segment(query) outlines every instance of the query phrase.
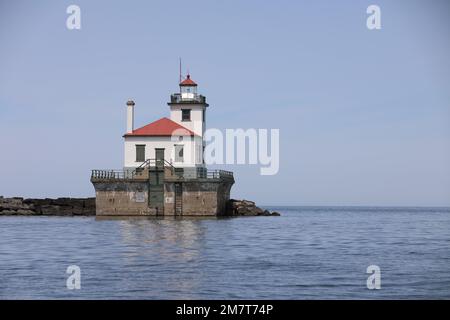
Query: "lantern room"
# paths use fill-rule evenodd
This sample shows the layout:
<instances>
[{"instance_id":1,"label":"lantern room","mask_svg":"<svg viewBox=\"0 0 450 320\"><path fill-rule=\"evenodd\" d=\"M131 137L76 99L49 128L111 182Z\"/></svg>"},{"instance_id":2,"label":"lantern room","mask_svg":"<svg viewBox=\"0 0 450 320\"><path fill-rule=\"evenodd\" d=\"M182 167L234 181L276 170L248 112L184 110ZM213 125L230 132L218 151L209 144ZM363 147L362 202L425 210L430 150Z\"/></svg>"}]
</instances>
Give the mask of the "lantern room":
<instances>
[{"instance_id":1,"label":"lantern room","mask_svg":"<svg viewBox=\"0 0 450 320\"><path fill-rule=\"evenodd\" d=\"M183 100L192 100L196 98L197 96L197 85L191 78L190 80L190 75L188 74L185 80L184 80L179 84L180 88L181 98Z\"/></svg>"}]
</instances>

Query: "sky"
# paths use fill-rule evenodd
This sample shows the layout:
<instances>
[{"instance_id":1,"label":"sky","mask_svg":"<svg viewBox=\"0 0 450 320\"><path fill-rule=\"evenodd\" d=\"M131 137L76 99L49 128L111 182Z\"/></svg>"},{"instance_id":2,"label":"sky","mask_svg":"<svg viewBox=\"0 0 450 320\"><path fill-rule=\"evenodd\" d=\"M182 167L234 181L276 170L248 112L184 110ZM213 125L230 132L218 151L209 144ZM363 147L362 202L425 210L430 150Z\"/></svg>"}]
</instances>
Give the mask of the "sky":
<instances>
[{"instance_id":1,"label":"sky","mask_svg":"<svg viewBox=\"0 0 450 320\"><path fill-rule=\"evenodd\" d=\"M236 182L232 189L232 197L250 199L261 205L450 206L450 3L446 1L405 0L391 1L254 1L196 1L46 1L0 0L0 195L30 197L74 197L95 196L94 189L89 180L91 169L121 168L123 164L123 135L126 128L126 100L135 100L135 121L137 127L169 115L168 101L170 94L178 91L179 57L182 57L184 73L188 69L210 105L207 116L207 128L260 128L280 130L280 167L277 175L261 176L259 165L223 165L224 169L234 171ZM70 30L66 28L67 8L72 3L81 8L81 30ZM366 9L373 3L381 8L381 30L368 30Z\"/></svg>"}]
</instances>

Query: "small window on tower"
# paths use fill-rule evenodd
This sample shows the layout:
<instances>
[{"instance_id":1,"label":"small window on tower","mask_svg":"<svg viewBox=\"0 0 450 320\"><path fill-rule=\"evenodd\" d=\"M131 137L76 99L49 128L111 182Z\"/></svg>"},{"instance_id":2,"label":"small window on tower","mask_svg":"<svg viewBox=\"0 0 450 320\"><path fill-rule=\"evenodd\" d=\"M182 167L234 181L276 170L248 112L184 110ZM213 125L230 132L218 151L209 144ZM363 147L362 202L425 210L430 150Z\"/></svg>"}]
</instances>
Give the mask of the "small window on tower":
<instances>
[{"instance_id":1,"label":"small window on tower","mask_svg":"<svg viewBox=\"0 0 450 320\"><path fill-rule=\"evenodd\" d=\"M145 145L136 145L136 162L144 162L145 160Z\"/></svg>"},{"instance_id":2,"label":"small window on tower","mask_svg":"<svg viewBox=\"0 0 450 320\"><path fill-rule=\"evenodd\" d=\"M182 109L182 121L191 121L191 109Z\"/></svg>"}]
</instances>

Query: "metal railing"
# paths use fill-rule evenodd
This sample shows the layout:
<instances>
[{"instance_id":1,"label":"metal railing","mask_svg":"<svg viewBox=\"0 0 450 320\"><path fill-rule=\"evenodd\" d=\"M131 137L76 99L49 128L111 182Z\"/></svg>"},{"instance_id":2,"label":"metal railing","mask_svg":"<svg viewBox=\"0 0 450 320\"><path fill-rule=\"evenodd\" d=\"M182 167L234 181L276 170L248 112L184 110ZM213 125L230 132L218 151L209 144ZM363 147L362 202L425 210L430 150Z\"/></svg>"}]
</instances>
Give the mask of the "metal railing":
<instances>
[{"instance_id":1,"label":"metal railing","mask_svg":"<svg viewBox=\"0 0 450 320\"><path fill-rule=\"evenodd\" d=\"M133 173L129 171L119 170L100 170L96 169L91 171L91 178L98 179L116 180L129 179L133 178Z\"/></svg>"},{"instance_id":2,"label":"metal railing","mask_svg":"<svg viewBox=\"0 0 450 320\"><path fill-rule=\"evenodd\" d=\"M113 180L132 179L136 178L143 179L148 179L145 169L149 168L158 170L159 169L165 170L169 169L171 173L165 177L173 180L173 178L186 180L195 179L233 179L233 172L222 170L208 170L203 167L175 167L169 162L164 159L148 159L140 165L132 170L100 170L96 169L91 171L91 179L100 179Z\"/></svg>"},{"instance_id":3,"label":"metal railing","mask_svg":"<svg viewBox=\"0 0 450 320\"><path fill-rule=\"evenodd\" d=\"M233 178L233 172L229 171L221 170L219 170L219 173L221 177L226 177Z\"/></svg>"},{"instance_id":4,"label":"metal railing","mask_svg":"<svg viewBox=\"0 0 450 320\"><path fill-rule=\"evenodd\" d=\"M171 164L171 163L164 159L155 159L151 158L146 160L133 171L135 173L144 168L151 167L161 167L159 168L168 167L172 169L172 170L176 168Z\"/></svg>"},{"instance_id":5,"label":"metal railing","mask_svg":"<svg viewBox=\"0 0 450 320\"><path fill-rule=\"evenodd\" d=\"M233 173L229 171L221 170L208 170L204 168L197 168L197 171L196 178L201 178L206 179L210 178L212 179L229 178L233 178Z\"/></svg>"},{"instance_id":6,"label":"metal railing","mask_svg":"<svg viewBox=\"0 0 450 320\"><path fill-rule=\"evenodd\" d=\"M181 94L177 93L171 95L171 103L191 103L195 102L206 103L206 99L205 96L198 94L194 94L192 98L182 98Z\"/></svg>"},{"instance_id":7,"label":"metal railing","mask_svg":"<svg viewBox=\"0 0 450 320\"><path fill-rule=\"evenodd\" d=\"M183 168L173 168L172 174L178 179L188 180L195 179L233 179L233 172L222 170L208 170L204 168L196 168L197 170L185 174ZM91 179L108 180L119 180L132 179L136 177L138 168L132 171L116 170L100 170L96 169L91 171ZM141 170L144 168L140 168Z\"/></svg>"}]
</instances>

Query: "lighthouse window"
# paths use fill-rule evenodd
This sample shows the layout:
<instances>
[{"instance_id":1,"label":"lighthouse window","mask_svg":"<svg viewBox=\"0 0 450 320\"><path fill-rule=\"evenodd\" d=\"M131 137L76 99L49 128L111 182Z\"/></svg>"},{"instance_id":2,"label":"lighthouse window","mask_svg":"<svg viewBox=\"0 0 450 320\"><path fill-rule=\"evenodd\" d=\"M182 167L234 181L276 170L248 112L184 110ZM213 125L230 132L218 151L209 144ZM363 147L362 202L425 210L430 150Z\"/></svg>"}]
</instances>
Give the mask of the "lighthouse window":
<instances>
[{"instance_id":1,"label":"lighthouse window","mask_svg":"<svg viewBox=\"0 0 450 320\"><path fill-rule=\"evenodd\" d=\"M136 162L144 162L145 160L145 145L136 145Z\"/></svg>"},{"instance_id":2,"label":"lighthouse window","mask_svg":"<svg viewBox=\"0 0 450 320\"><path fill-rule=\"evenodd\" d=\"M183 162L183 153L184 155L183 149L183 145L175 145L175 162Z\"/></svg>"},{"instance_id":3,"label":"lighthouse window","mask_svg":"<svg viewBox=\"0 0 450 320\"><path fill-rule=\"evenodd\" d=\"M191 121L191 109L182 109L182 121Z\"/></svg>"}]
</instances>

